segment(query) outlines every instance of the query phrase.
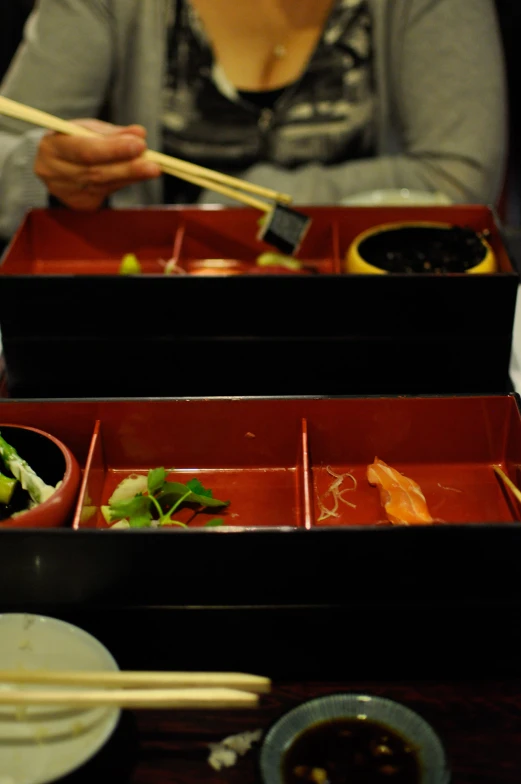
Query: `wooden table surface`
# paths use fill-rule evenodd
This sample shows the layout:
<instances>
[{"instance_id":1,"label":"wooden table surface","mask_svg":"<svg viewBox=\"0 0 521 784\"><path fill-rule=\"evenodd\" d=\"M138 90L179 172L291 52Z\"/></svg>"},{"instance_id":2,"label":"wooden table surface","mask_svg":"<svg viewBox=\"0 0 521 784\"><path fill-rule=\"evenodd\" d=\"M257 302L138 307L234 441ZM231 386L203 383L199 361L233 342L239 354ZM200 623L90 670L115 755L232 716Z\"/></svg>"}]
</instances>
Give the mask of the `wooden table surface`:
<instances>
[{"instance_id":1,"label":"wooden table surface","mask_svg":"<svg viewBox=\"0 0 521 784\"><path fill-rule=\"evenodd\" d=\"M208 743L221 741L227 735L260 728L264 730L283 713L308 699L340 691L355 691L381 695L404 703L421 714L440 734L451 762L454 784L518 784L521 780L521 680L504 681L410 682L397 683L375 682L276 682L271 694L262 698L262 707L256 711L218 712L194 712L150 711L125 713L113 738L91 762L79 771L63 780L62 784L95 784L96 780L115 784L260 784L257 769L258 745L233 767L216 772L208 764ZM411 651L411 656L421 656L421 650Z\"/></svg>"}]
</instances>

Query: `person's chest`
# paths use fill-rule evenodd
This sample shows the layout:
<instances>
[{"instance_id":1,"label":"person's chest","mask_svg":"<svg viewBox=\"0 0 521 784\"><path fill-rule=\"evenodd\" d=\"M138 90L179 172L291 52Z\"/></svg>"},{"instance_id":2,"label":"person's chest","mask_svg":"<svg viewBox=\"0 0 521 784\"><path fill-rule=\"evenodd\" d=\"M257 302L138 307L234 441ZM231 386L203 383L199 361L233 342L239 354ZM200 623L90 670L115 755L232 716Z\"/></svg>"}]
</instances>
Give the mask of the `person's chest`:
<instances>
[{"instance_id":1,"label":"person's chest","mask_svg":"<svg viewBox=\"0 0 521 784\"><path fill-rule=\"evenodd\" d=\"M256 4L234 0L186 0L199 20L217 61L228 79L236 88L248 90L267 90L293 82L301 75L321 38L332 8L338 0L257 0Z\"/></svg>"},{"instance_id":2,"label":"person's chest","mask_svg":"<svg viewBox=\"0 0 521 784\"><path fill-rule=\"evenodd\" d=\"M283 166L293 167L310 161L330 163L352 157L364 157L371 154L374 146L374 94L372 78L372 34L371 19L366 0L336 0L303 72L278 95L275 101L264 105L252 100L248 92L239 92L217 59L201 21L189 0L170 0L173 14L169 24L168 63L164 90L162 115L165 149L169 154L203 163L209 166L243 169L258 160L268 160Z\"/></svg>"}]
</instances>

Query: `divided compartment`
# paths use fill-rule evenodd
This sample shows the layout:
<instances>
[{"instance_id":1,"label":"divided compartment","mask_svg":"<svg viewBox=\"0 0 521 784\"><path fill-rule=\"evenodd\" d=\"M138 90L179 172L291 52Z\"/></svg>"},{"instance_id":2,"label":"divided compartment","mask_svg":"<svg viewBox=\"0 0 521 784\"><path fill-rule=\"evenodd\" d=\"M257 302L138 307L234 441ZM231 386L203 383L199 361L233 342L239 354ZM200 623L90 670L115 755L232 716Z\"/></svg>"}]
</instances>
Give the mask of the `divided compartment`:
<instances>
[{"instance_id":1,"label":"divided compartment","mask_svg":"<svg viewBox=\"0 0 521 784\"><path fill-rule=\"evenodd\" d=\"M226 507L204 508L182 504L173 517L191 528L201 528L215 518L222 518L224 528L309 528L309 494L306 439L294 418L269 417L270 405L248 406L238 411L238 416L226 417L226 408L210 401L171 401L123 405L124 415L108 402L103 408L105 415L95 424L73 528L109 528L101 511L122 480L131 475L146 475L151 468L164 467L168 472L167 480L184 483L196 478L219 499L231 503ZM168 526L169 532L182 530L177 526Z\"/></svg>"},{"instance_id":2,"label":"divided compartment","mask_svg":"<svg viewBox=\"0 0 521 784\"><path fill-rule=\"evenodd\" d=\"M377 457L419 484L432 517L436 522L451 524L495 524L521 521L521 506L494 471L493 466L499 465L517 486L521 488L521 418L514 397L456 398L354 400L346 405L334 400L322 408L320 415L309 419L309 453L311 476L313 526L359 526L390 525L377 488L368 484L367 467ZM342 497L355 507L338 501L337 517L324 514L324 507L331 510L336 506L329 490L337 475L347 474L339 488L344 491Z\"/></svg>"},{"instance_id":3,"label":"divided compartment","mask_svg":"<svg viewBox=\"0 0 521 784\"><path fill-rule=\"evenodd\" d=\"M490 208L478 205L457 205L459 206L413 207L394 207L390 206L374 207L354 207L349 210L349 220L335 209L335 226L338 233L338 242L341 270L345 270L346 257L352 243L360 234L381 224L404 223L418 221L439 223L453 225L471 229L478 233L487 232L487 240L495 254L498 268L494 276L505 274L519 274L512 264L506 249L494 214ZM441 278L433 273L423 273L420 275L407 273L406 278ZM472 278L481 276L469 276L465 273L451 273L440 277L444 279L458 277ZM404 277L394 273L391 277ZM491 278L490 274L484 278Z\"/></svg>"},{"instance_id":4,"label":"divided compartment","mask_svg":"<svg viewBox=\"0 0 521 784\"><path fill-rule=\"evenodd\" d=\"M220 211L188 211L183 226L178 233L182 238L179 244L179 256L173 255L181 268L188 272L200 269L203 262L215 262L229 265L228 270L233 270L236 263L238 273L256 272L264 274L270 274L270 267L256 267L256 261L263 253L277 253L276 249L257 239L259 228L259 213L251 210L231 210ZM298 252L293 255L307 268L317 273L326 274L341 273L341 268L338 247L337 223L326 213L315 216Z\"/></svg>"},{"instance_id":5,"label":"divided compartment","mask_svg":"<svg viewBox=\"0 0 521 784\"><path fill-rule=\"evenodd\" d=\"M259 229L258 221L261 214L254 210L230 209L183 209L171 208L132 210L106 210L94 213L82 213L60 209L31 211L10 245L0 271L1 275L68 276L118 276L123 256L132 253L137 257L144 275L163 275L168 260L188 273L204 260L239 261L242 272L257 271L269 274L270 268L256 267L256 259L263 253L276 251L273 247L256 239ZM336 224L325 212L314 219L296 256L309 269L324 274L341 273Z\"/></svg>"},{"instance_id":6,"label":"divided compartment","mask_svg":"<svg viewBox=\"0 0 521 784\"><path fill-rule=\"evenodd\" d=\"M85 472L89 461L89 454L93 431L90 407L80 403L76 406L71 406L65 402L47 402L42 405L41 401L21 402L5 401L0 407L0 422L7 427L11 425L34 428L43 432L62 442L65 447L70 451L76 460L83 478L77 491L66 497L73 500L71 512L63 523L57 522L50 513L45 520L40 516L36 525L40 529L71 527L72 523L82 496ZM44 481L50 481L54 486L54 481L45 475L24 451L22 446L18 446L20 457L27 460ZM17 530L6 520L4 525L0 524L0 530ZM61 497L57 502L63 510L64 491L56 495ZM8 434L5 435L6 440L16 447L16 443L11 441ZM27 523L22 528L27 532L30 528ZM55 496L51 496L48 502L50 504ZM62 518L66 512L61 512ZM25 518L21 517L20 522Z\"/></svg>"},{"instance_id":7,"label":"divided compartment","mask_svg":"<svg viewBox=\"0 0 521 784\"><path fill-rule=\"evenodd\" d=\"M127 211L108 210L92 213L78 212L62 209L31 211L9 247L9 251L0 269L2 275L61 276L118 276L123 256L130 253L137 255L144 274L164 274L164 265L171 257L176 235L181 223L180 212L174 209L152 210L132 210L130 217Z\"/></svg>"}]
</instances>

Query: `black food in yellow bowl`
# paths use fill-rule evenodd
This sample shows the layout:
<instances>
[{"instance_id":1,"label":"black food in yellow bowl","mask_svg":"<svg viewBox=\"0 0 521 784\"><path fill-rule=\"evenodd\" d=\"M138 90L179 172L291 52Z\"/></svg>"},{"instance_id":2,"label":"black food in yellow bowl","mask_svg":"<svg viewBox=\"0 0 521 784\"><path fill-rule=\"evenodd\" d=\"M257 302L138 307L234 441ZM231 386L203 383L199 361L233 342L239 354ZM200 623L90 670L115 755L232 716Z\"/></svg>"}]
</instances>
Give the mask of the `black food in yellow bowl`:
<instances>
[{"instance_id":1,"label":"black food in yellow bowl","mask_svg":"<svg viewBox=\"0 0 521 784\"><path fill-rule=\"evenodd\" d=\"M493 273L496 269L496 259L493 250L483 234L469 228L442 223L440 222L408 222L381 224L363 232L357 236L349 248L346 258L346 271L355 274L453 274L463 273L476 274Z\"/></svg>"}]
</instances>

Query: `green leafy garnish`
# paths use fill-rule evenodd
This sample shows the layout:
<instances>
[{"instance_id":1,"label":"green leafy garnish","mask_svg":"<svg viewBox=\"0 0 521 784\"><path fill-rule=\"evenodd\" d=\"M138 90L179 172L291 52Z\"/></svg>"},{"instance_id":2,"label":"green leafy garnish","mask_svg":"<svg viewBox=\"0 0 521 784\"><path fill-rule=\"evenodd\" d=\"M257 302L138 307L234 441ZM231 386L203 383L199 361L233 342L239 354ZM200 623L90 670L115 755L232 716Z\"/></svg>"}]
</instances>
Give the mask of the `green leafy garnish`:
<instances>
[{"instance_id":1,"label":"green leafy garnish","mask_svg":"<svg viewBox=\"0 0 521 784\"><path fill-rule=\"evenodd\" d=\"M200 485L199 492L193 492L190 487L188 482L184 484L176 482L165 482L162 493L162 498L167 499L178 498L185 495L187 503L194 503L206 507L219 507L229 505L230 501L223 501L213 498L211 490L207 490Z\"/></svg>"},{"instance_id":2,"label":"green leafy garnish","mask_svg":"<svg viewBox=\"0 0 521 784\"><path fill-rule=\"evenodd\" d=\"M166 479L167 474L164 468L160 467L149 471L147 479L148 493L154 494L162 489Z\"/></svg>"},{"instance_id":3,"label":"green leafy garnish","mask_svg":"<svg viewBox=\"0 0 521 784\"><path fill-rule=\"evenodd\" d=\"M134 515L129 518L129 524L131 528L141 528L150 527L152 520L152 515L149 510L145 512L139 513Z\"/></svg>"},{"instance_id":4,"label":"green leafy garnish","mask_svg":"<svg viewBox=\"0 0 521 784\"><path fill-rule=\"evenodd\" d=\"M184 504L196 505L202 508L228 506L230 502L213 498L212 490L204 487L198 479L194 478L185 483L167 481L167 471L161 467L149 471L147 477L147 491L138 493L130 498L113 502L109 507L109 521L113 523L117 521L127 520L131 528L170 526L187 527L186 523L176 520L171 515ZM223 518L215 518L206 525L212 526L223 525Z\"/></svg>"},{"instance_id":5,"label":"green leafy garnish","mask_svg":"<svg viewBox=\"0 0 521 784\"><path fill-rule=\"evenodd\" d=\"M121 519L128 519L130 523L132 518L140 517L150 510L150 498L140 493L136 495L132 498L115 502L109 506L110 514L111 523Z\"/></svg>"},{"instance_id":6,"label":"green leafy garnish","mask_svg":"<svg viewBox=\"0 0 521 784\"><path fill-rule=\"evenodd\" d=\"M186 482L186 486L195 494L201 497L207 497L212 498L213 494L211 489L206 489L198 479L194 478Z\"/></svg>"},{"instance_id":7,"label":"green leafy garnish","mask_svg":"<svg viewBox=\"0 0 521 784\"><path fill-rule=\"evenodd\" d=\"M218 527L224 525L224 519L222 518L213 518L205 524L205 527Z\"/></svg>"}]
</instances>

